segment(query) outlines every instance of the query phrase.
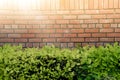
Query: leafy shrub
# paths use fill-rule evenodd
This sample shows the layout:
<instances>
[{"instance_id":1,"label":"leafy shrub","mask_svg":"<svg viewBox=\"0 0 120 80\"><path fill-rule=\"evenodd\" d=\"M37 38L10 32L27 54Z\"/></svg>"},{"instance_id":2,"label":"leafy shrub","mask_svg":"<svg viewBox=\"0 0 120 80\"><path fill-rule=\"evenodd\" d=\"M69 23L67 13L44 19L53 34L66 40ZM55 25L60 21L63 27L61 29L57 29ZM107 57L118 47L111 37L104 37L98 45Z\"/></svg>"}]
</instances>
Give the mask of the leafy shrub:
<instances>
[{"instance_id":1,"label":"leafy shrub","mask_svg":"<svg viewBox=\"0 0 120 80\"><path fill-rule=\"evenodd\" d=\"M81 55L81 70L78 72L80 73L79 76L79 80L85 80L83 79L88 80L119 80L120 78L120 47L116 42L113 46L108 44L104 47L101 46L97 48L95 47L88 48L90 47L83 48L85 49L83 53Z\"/></svg>"},{"instance_id":2,"label":"leafy shrub","mask_svg":"<svg viewBox=\"0 0 120 80\"><path fill-rule=\"evenodd\" d=\"M79 57L80 57L76 49L72 51L73 50L66 49L60 50L59 48L51 47L46 46L41 49L33 48L29 49L31 48L22 49L22 47L20 46L14 46L6 45L2 47L1 46L0 51L0 70L1 71L0 76L1 80L52 80L50 79L54 80L58 79L59 80L68 80L66 79L72 80L74 75L75 75L74 71L72 71L73 67L76 65L77 61L76 62L77 58L79 61Z\"/></svg>"},{"instance_id":3,"label":"leafy shrub","mask_svg":"<svg viewBox=\"0 0 120 80\"><path fill-rule=\"evenodd\" d=\"M120 78L120 46L116 43L113 45L109 45L109 44L104 47L101 46L97 48L95 47L88 47L90 46L83 47L79 47L71 50L69 49L62 49L56 48L53 46L46 46L40 49L38 48L24 48L23 50L22 46L15 46L5 45L2 47L0 47L0 80L119 80Z\"/></svg>"}]
</instances>

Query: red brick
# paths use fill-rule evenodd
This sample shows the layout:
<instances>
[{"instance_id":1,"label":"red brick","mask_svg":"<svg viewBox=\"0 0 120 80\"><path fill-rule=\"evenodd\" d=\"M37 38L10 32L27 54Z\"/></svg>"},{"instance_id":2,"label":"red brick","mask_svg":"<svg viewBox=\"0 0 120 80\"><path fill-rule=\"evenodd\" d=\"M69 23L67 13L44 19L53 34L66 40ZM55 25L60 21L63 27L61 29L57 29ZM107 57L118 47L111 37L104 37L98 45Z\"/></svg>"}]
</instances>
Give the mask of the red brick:
<instances>
[{"instance_id":1,"label":"red brick","mask_svg":"<svg viewBox=\"0 0 120 80\"><path fill-rule=\"evenodd\" d=\"M83 20L70 20L70 24L79 24L83 23Z\"/></svg>"},{"instance_id":2,"label":"red brick","mask_svg":"<svg viewBox=\"0 0 120 80\"><path fill-rule=\"evenodd\" d=\"M11 29L0 29L0 33L13 33L13 30Z\"/></svg>"},{"instance_id":3,"label":"red brick","mask_svg":"<svg viewBox=\"0 0 120 80\"><path fill-rule=\"evenodd\" d=\"M96 46L96 43L92 42L94 43L89 43L90 48L91 47Z\"/></svg>"},{"instance_id":4,"label":"red brick","mask_svg":"<svg viewBox=\"0 0 120 80\"><path fill-rule=\"evenodd\" d=\"M115 23L120 23L120 19L115 19L115 21L114 19Z\"/></svg>"},{"instance_id":5,"label":"red brick","mask_svg":"<svg viewBox=\"0 0 120 80\"><path fill-rule=\"evenodd\" d=\"M0 29L4 28L4 26L2 25L0 25Z\"/></svg>"},{"instance_id":6,"label":"red brick","mask_svg":"<svg viewBox=\"0 0 120 80\"><path fill-rule=\"evenodd\" d=\"M57 19L62 19L64 18L60 15L52 15L54 16L49 16L49 19L54 19L52 20Z\"/></svg>"},{"instance_id":7,"label":"red brick","mask_svg":"<svg viewBox=\"0 0 120 80\"><path fill-rule=\"evenodd\" d=\"M120 9L115 9L115 13L120 13ZM120 2L120 1L119 0L119 2ZM119 6L120 6L120 5L119 4Z\"/></svg>"},{"instance_id":8,"label":"red brick","mask_svg":"<svg viewBox=\"0 0 120 80\"><path fill-rule=\"evenodd\" d=\"M27 42L27 39L15 39L15 42L18 42L16 43L21 42Z\"/></svg>"},{"instance_id":9,"label":"red brick","mask_svg":"<svg viewBox=\"0 0 120 80\"><path fill-rule=\"evenodd\" d=\"M91 34L89 33L90 34L86 33L85 33L78 34L78 37L91 37Z\"/></svg>"},{"instance_id":10,"label":"red brick","mask_svg":"<svg viewBox=\"0 0 120 80\"><path fill-rule=\"evenodd\" d=\"M40 29L28 29L28 33L42 33L42 30Z\"/></svg>"},{"instance_id":11,"label":"red brick","mask_svg":"<svg viewBox=\"0 0 120 80\"><path fill-rule=\"evenodd\" d=\"M67 37L77 37L77 34L65 34L62 36Z\"/></svg>"},{"instance_id":12,"label":"red brick","mask_svg":"<svg viewBox=\"0 0 120 80\"><path fill-rule=\"evenodd\" d=\"M42 47L46 45L46 43L40 43L40 47Z\"/></svg>"},{"instance_id":13,"label":"red brick","mask_svg":"<svg viewBox=\"0 0 120 80\"><path fill-rule=\"evenodd\" d=\"M14 42L14 39L4 38L6 39L0 39L0 42L6 42L4 43L9 42Z\"/></svg>"},{"instance_id":14,"label":"red brick","mask_svg":"<svg viewBox=\"0 0 120 80\"><path fill-rule=\"evenodd\" d=\"M57 38L57 42L70 42L70 38Z\"/></svg>"},{"instance_id":15,"label":"red brick","mask_svg":"<svg viewBox=\"0 0 120 80\"><path fill-rule=\"evenodd\" d=\"M103 28L110 28L112 26L109 24L103 24Z\"/></svg>"},{"instance_id":16,"label":"red brick","mask_svg":"<svg viewBox=\"0 0 120 80\"><path fill-rule=\"evenodd\" d=\"M92 20L84 20L84 24L85 22L86 24L89 23L98 23L98 20L90 19Z\"/></svg>"},{"instance_id":17,"label":"red brick","mask_svg":"<svg viewBox=\"0 0 120 80\"><path fill-rule=\"evenodd\" d=\"M101 24L96 24L96 28L103 28L103 25Z\"/></svg>"},{"instance_id":18,"label":"red brick","mask_svg":"<svg viewBox=\"0 0 120 80\"><path fill-rule=\"evenodd\" d=\"M95 19L101 19L106 18L106 15L92 15L92 18Z\"/></svg>"},{"instance_id":19,"label":"red brick","mask_svg":"<svg viewBox=\"0 0 120 80\"><path fill-rule=\"evenodd\" d=\"M74 28L74 25L71 24L69 24L68 27L70 29ZM79 26L81 26L79 25ZM75 27L76 28L76 27ZM79 28L80 28L80 27Z\"/></svg>"},{"instance_id":20,"label":"red brick","mask_svg":"<svg viewBox=\"0 0 120 80\"><path fill-rule=\"evenodd\" d=\"M86 32L92 33L99 32L99 29L85 29L85 33Z\"/></svg>"},{"instance_id":21,"label":"red brick","mask_svg":"<svg viewBox=\"0 0 120 80\"><path fill-rule=\"evenodd\" d=\"M57 11L57 14L69 14L70 13L69 9L68 11Z\"/></svg>"},{"instance_id":22,"label":"red brick","mask_svg":"<svg viewBox=\"0 0 120 80\"><path fill-rule=\"evenodd\" d=\"M6 29L8 29L12 28L11 25L4 25L5 30Z\"/></svg>"},{"instance_id":23,"label":"red brick","mask_svg":"<svg viewBox=\"0 0 120 80\"><path fill-rule=\"evenodd\" d=\"M56 24L69 24L69 21L67 20L56 20Z\"/></svg>"},{"instance_id":24,"label":"red brick","mask_svg":"<svg viewBox=\"0 0 120 80\"><path fill-rule=\"evenodd\" d=\"M20 35L24 38L34 38L35 36L35 34L22 34Z\"/></svg>"},{"instance_id":25,"label":"red brick","mask_svg":"<svg viewBox=\"0 0 120 80\"><path fill-rule=\"evenodd\" d=\"M107 37L120 37L120 33L107 33Z\"/></svg>"},{"instance_id":26,"label":"red brick","mask_svg":"<svg viewBox=\"0 0 120 80\"><path fill-rule=\"evenodd\" d=\"M82 23L81 28L88 28L88 25L87 24L83 24Z\"/></svg>"},{"instance_id":27,"label":"red brick","mask_svg":"<svg viewBox=\"0 0 120 80\"><path fill-rule=\"evenodd\" d=\"M55 29L44 29L43 28L42 33L55 33Z\"/></svg>"},{"instance_id":28,"label":"red brick","mask_svg":"<svg viewBox=\"0 0 120 80\"><path fill-rule=\"evenodd\" d=\"M51 25L48 25L44 27L43 28L52 29L54 28L55 29L55 28L60 28L60 26L59 25L53 25L52 23ZM42 28L42 27L41 28Z\"/></svg>"},{"instance_id":29,"label":"red brick","mask_svg":"<svg viewBox=\"0 0 120 80\"><path fill-rule=\"evenodd\" d=\"M45 38L49 37L49 34L36 34L36 37L41 38Z\"/></svg>"},{"instance_id":30,"label":"red brick","mask_svg":"<svg viewBox=\"0 0 120 80\"><path fill-rule=\"evenodd\" d=\"M42 16L28 16L28 19L32 19L41 20L47 20L48 18L48 16L40 15Z\"/></svg>"},{"instance_id":31,"label":"red brick","mask_svg":"<svg viewBox=\"0 0 120 80\"><path fill-rule=\"evenodd\" d=\"M120 27L120 24L118 24L118 27Z\"/></svg>"},{"instance_id":32,"label":"red brick","mask_svg":"<svg viewBox=\"0 0 120 80\"><path fill-rule=\"evenodd\" d=\"M63 19L77 19L77 16L75 15L67 15L63 16Z\"/></svg>"},{"instance_id":33,"label":"red brick","mask_svg":"<svg viewBox=\"0 0 120 80\"><path fill-rule=\"evenodd\" d=\"M55 24L55 20L43 20L42 19L41 24ZM39 22L39 24L40 24L40 23Z\"/></svg>"},{"instance_id":34,"label":"red brick","mask_svg":"<svg viewBox=\"0 0 120 80\"><path fill-rule=\"evenodd\" d=\"M38 43L33 43L33 47L39 48L40 46L40 44Z\"/></svg>"},{"instance_id":35,"label":"red brick","mask_svg":"<svg viewBox=\"0 0 120 80\"><path fill-rule=\"evenodd\" d=\"M68 25L65 24L61 25L62 30L63 28L67 28L67 26Z\"/></svg>"},{"instance_id":36,"label":"red brick","mask_svg":"<svg viewBox=\"0 0 120 80\"><path fill-rule=\"evenodd\" d=\"M42 21L40 20L31 20L27 22L29 23L27 24L42 24ZM22 23L21 22L21 24L22 24Z\"/></svg>"},{"instance_id":37,"label":"red brick","mask_svg":"<svg viewBox=\"0 0 120 80\"><path fill-rule=\"evenodd\" d=\"M114 32L114 29L100 29L100 32Z\"/></svg>"},{"instance_id":38,"label":"red brick","mask_svg":"<svg viewBox=\"0 0 120 80\"><path fill-rule=\"evenodd\" d=\"M11 24L14 24L14 21L12 20L0 20L0 25L3 24L7 24L5 25L9 24L7 25Z\"/></svg>"},{"instance_id":39,"label":"red brick","mask_svg":"<svg viewBox=\"0 0 120 80\"><path fill-rule=\"evenodd\" d=\"M116 28L119 26L116 24L111 24L111 27Z\"/></svg>"},{"instance_id":40,"label":"red brick","mask_svg":"<svg viewBox=\"0 0 120 80\"><path fill-rule=\"evenodd\" d=\"M116 27L115 32L120 32L120 29L117 29Z\"/></svg>"},{"instance_id":41,"label":"red brick","mask_svg":"<svg viewBox=\"0 0 120 80\"><path fill-rule=\"evenodd\" d=\"M21 34L8 34L8 38L20 38L21 36Z\"/></svg>"},{"instance_id":42,"label":"red brick","mask_svg":"<svg viewBox=\"0 0 120 80\"><path fill-rule=\"evenodd\" d=\"M25 29L25 25L18 25L18 28L22 28Z\"/></svg>"},{"instance_id":43,"label":"red brick","mask_svg":"<svg viewBox=\"0 0 120 80\"><path fill-rule=\"evenodd\" d=\"M99 10L85 10L85 14L99 14Z\"/></svg>"},{"instance_id":44,"label":"red brick","mask_svg":"<svg viewBox=\"0 0 120 80\"><path fill-rule=\"evenodd\" d=\"M85 47L83 46L88 46L90 44L88 43L81 43L81 46Z\"/></svg>"},{"instance_id":45,"label":"red brick","mask_svg":"<svg viewBox=\"0 0 120 80\"><path fill-rule=\"evenodd\" d=\"M95 28L95 24L90 24L89 23L88 28Z\"/></svg>"},{"instance_id":46,"label":"red brick","mask_svg":"<svg viewBox=\"0 0 120 80\"><path fill-rule=\"evenodd\" d=\"M28 24L28 21L26 20L15 20L15 24Z\"/></svg>"},{"instance_id":47,"label":"red brick","mask_svg":"<svg viewBox=\"0 0 120 80\"><path fill-rule=\"evenodd\" d=\"M53 25L55 29L58 28L60 28L62 26L55 24Z\"/></svg>"},{"instance_id":48,"label":"red brick","mask_svg":"<svg viewBox=\"0 0 120 80\"><path fill-rule=\"evenodd\" d=\"M111 19L116 18L120 18L120 14L111 14L106 16L108 17L106 18L113 18Z\"/></svg>"},{"instance_id":49,"label":"red brick","mask_svg":"<svg viewBox=\"0 0 120 80\"><path fill-rule=\"evenodd\" d=\"M61 43L61 47L63 48L67 48L67 43Z\"/></svg>"},{"instance_id":50,"label":"red brick","mask_svg":"<svg viewBox=\"0 0 120 80\"><path fill-rule=\"evenodd\" d=\"M71 32L74 33L83 33L84 31L84 29L71 29Z\"/></svg>"},{"instance_id":51,"label":"red brick","mask_svg":"<svg viewBox=\"0 0 120 80\"><path fill-rule=\"evenodd\" d=\"M12 28L17 29L18 27L18 25L12 25Z\"/></svg>"},{"instance_id":52,"label":"red brick","mask_svg":"<svg viewBox=\"0 0 120 80\"><path fill-rule=\"evenodd\" d=\"M26 43L26 47L33 47L33 43Z\"/></svg>"},{"instance_id":53,"label":"red brick","mask_svg":"<svg viewBox=\"0 0 120 80\"><path fill-rule=\"evenodd\" d=\"M105 42L114 42L114 38L100 38L100 41Z\"/></svg>"},{"instance_id":54,"label":"red brick","mask_svg":"<svg viewBox=\"0 0 120 80\"><path fill-rule=\"evenodd\" d=\"M59 42L57 43L58 42L54 43L54 46L59 47L61 47Z\"/></svg>"},{"instance_id":55,"label":"red brick","mask_svg":"<svg viewBox=\"0 0 120 80\"><path fill-rule=\"evenodd\" d=\"M100 19L100 23L113 23L113 19Z\"/></svg>"},{"instance_id":56,"label":"red brick","mask_svg":"<svg viewBox=\"0 0 120 80\"><path fill-rule=\"evenodd\" d=\"M100 14L111 14L116 12L112 9L107 9L105 10L100 10Z\"/></svg>"},{"instance_id":57,"label":"red brick","mask_svg":"<svg viewBox=\"0 0 120 80\"><path fill-rule=\"evenodd\" d=\"M104 33L96 33L92 34L92 37L106 37L106 34Z\"/></svg>"},{"instance_id":58,"label":"red brick","mask_svg":"<svg viewBox=\"0 0 120 80\"><path fill-rule=\"evenodd\" d=\"M7 37L7 34L0 34L0 38L4 38Z\"/></svg>"},{"instance_id":59,"label":"red brick","mask_svg":"<svg viewBox=\"0 0 120 80\"><path fill-rule=\"evenodd\" d=\"M27 29L17 29L13 31L16 33L28 33Z\"/></svg>"},{"instance_id":60,"label":"red brick","mask_svg":"<svg viewBox=\"0 0 120 80\"><path fill-rule=\"evenodd\" d=\"M77 24L76 25L73 25L73 27L70 28L78 29L81 28L81 25ZM68 25L68 26L70 26ZM69 27L68 28L69 28Z\"/></svg>"},{"instance_id":61,"label":"red brick","mask_svg":"<svg viewBox=\"0 0 120 80\"><path fill-rule=\"evenodd\" d=\"M39 29L46 28L46 25L44 24L40 24ZM52 24L51 23L51 25L52 25Z\"/></svg>"},{"instance_id":62,"label":"red brick","mask_svg":"<svg viewBox=\"0 0 120 80\"><path fill-rule=\"evenodd\" d=\"M85 38L85 42L98 42L98 38Z\"/></svg>"},{"instance_id":63,"label":"red brick","mask_svg":"<svg viewBox=\"0 0 120 80\"><path fill-rule=\"evenodd\" d=\"M103 42L100 42L96 43L96 45L97 47L102 46L103 46Z\"/></svg>"},{"instance_id":64,"label":"red brick","mask_svg":"<svg viewBox=\"0 0 120 80\"><path fill-rule=\"evenodd\" d=\"M69 33L71 31L68 29L56 29L56 33Z\"/></svg>"},{"instance_id":65,"label":"red brick","mask_svg":"<svg viewBox=\"0 0 120 80\"><path fill-rule=\"evenodd\" d=\"M71 42L84 42L84 38L71 38Z\"/></svg>"},{"instance_id":66,"label":"red brick","mask_svg":"<svg viewBox=\"0 0 120 80\"><path fill-rule=\"evenodd\" d=\"M75 15L80 14L84 14L84 10L71 10L70 13L73 14L77 14Z\"/></svg>"},{"instance_id":67,"label":"red brick","mask_svg":"<svg viewBox=\"0 0 120 80\"><path fill-rule=\"evenodd\" d=\"M68 43L68 47L71 48L75 47L74 44L75 43Z\"/></svg>"},{"instance_id":68,"label":"red brick","mask_svg":"<svg viewBox=\"0 0 120 80\"><path fill-rule=\"evenodd\" d=\"M42 42L42 40L37 38L33 38L35 39L29 39L29 42L35 42L33 43L38 42Z\"/></svg>"},{"instance_id":69,"label":"red brick","mask_svg":"<svg viewBox=\"0 0 120 80\"><path fill-rule=\"evenodd\" d=\"M91 19L91 15L80 15L79 14L78 19Z\"/></svg>"},{"instance_id":70,"label":"red brick","mask_svg":"<svg viewBox=\"0 0 120 80\"><path fill-rule=\"evenodd\" d=\"M33 28L38 29L40 28L39 25L33 25Z\"/></svg>"},{"instance_id":71,"label":"red brick","mask_svg":"<svg viewBox=\"0 0 120 80\"><path fill-rule=\"evenodd\" d=\"M120 41L120 38L115 38L115 41Z\"/></svg>"},{"instance_id":72,"label":"red brick","mask_svg":"<svg viewBox=\"0 0 120 80\"><path fill-rule=\"evenodd\" d=\"M50 37L56 38L57 37L63 37L63 35L61 34L50 34Z\"/></svg>"},{"instance_id":73,"label":"red brick","mask_svg":"<svg viewBox=\"0 0 120 80\"><path fill-rule=\"evenodd\" d=\"M57 40L54 38L43 38L43 42L55 42Z\"/></svg>"}]
</instances>

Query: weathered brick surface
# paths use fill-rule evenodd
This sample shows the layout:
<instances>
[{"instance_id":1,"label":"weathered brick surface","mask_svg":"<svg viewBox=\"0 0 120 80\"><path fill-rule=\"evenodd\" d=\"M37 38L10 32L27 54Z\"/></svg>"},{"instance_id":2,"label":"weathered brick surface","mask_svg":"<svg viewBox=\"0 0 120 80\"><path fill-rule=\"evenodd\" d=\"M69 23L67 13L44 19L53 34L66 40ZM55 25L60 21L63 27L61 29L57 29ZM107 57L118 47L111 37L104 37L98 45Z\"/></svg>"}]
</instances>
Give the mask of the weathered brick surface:
<instances>
[{"instance_id":1,"label":"weathered brick surface","mask_svg":"<svg viewBox=\"0 0 120 80\"><path fill-rule=\"evenodd\" d=\"M17 3L18 0L11 0L7 2L3 0L4 1L2 5L0 3L0 46L5 44L6 43L10 43L14 45L18 45L22 43L23 47L41 47L45 45L54 45L58 47L69 47L71 48L76 46L77 45L85 46L86 45L94 46L104 45L107 43L112 43L116 42L116 41L120 43L120 1L118 0L33 0L37 2L31 2L31 0L28 0L31 4L27 6L27 2L21 9L20 4ZM16 2L11 2L14 1Z\"/></svg>"}]
</instances>

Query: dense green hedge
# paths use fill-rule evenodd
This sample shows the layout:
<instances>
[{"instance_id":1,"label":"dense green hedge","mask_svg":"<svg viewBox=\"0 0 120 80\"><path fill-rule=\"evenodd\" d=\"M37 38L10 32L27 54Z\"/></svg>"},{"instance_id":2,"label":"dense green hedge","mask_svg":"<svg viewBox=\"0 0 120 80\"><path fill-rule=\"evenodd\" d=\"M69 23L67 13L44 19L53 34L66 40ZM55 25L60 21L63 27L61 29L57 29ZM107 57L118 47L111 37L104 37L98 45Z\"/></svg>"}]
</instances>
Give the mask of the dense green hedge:
<instances>
[{"instance_id":1,"label":"dense green hedge","mask_svg":"<svg viewBox=\"0 0 120 80\"><path fill-rule=\"evenodd\" d=\"M46 46L40 49L36 48L24 48L24 49L20 46L15 46L5 45L2 47L0 47L0 80L119 80L120 78L120 46L116 43L113 45L108 45L104 47L101 46L97 48L95 47L87 47L89 46L83 47L78 47L71 50L69 49L62 49L56 48L53 46Z\"/></svg>"}]
</instances>

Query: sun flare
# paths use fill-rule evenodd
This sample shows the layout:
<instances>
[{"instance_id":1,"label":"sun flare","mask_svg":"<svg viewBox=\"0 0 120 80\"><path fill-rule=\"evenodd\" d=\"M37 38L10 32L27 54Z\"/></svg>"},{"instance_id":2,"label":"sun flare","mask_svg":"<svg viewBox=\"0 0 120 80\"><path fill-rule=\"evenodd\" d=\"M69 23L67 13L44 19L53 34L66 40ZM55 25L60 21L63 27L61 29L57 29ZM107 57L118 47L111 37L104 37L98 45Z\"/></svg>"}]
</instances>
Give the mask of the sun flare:
<instances>
[{"instance_id":1,"label":"sun flare","mask_svg":"<svg viewBox=\"0 0 120 80\"><path fill-rule=\"evenodd\" d=\"M38 6L35 4L39 4L37 3L41 4L43 0L0 0L0 9L8 8L12 7L13 9L13 7L19 9L25 10L35 8L33 7Z\"/></svg>"}]
</instances>

